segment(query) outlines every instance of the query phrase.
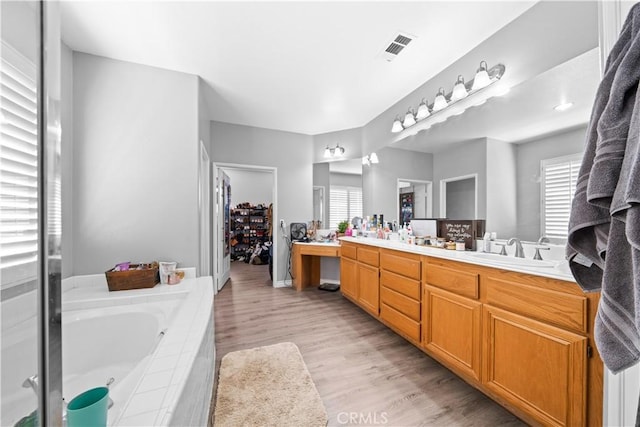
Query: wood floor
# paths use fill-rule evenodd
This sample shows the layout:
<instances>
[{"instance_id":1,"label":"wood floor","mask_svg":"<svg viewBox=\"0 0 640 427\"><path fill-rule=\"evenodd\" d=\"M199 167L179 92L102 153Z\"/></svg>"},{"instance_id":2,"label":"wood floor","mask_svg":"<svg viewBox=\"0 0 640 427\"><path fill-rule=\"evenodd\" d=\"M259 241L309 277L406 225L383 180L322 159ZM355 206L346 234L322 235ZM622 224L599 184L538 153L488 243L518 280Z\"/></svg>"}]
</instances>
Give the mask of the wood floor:
<instances>
[{"instance_id":1,"label":"wood floor","mask_svg":"<svg viewBox=\"0 0 640 427\"><path fill-rule=\"evenodd\" d=\"M292 288L272 288L267 268L234 261L231 271L231 279L215 299L215 335L218 368L221 358L228 352L288 341L295 343L299 348L329 415L329 426L352 425L426 426L516 426L525 425L520 420L463 381L336 292L321 291L313 288L297 293Z\"/></svg>"}]
</instances>

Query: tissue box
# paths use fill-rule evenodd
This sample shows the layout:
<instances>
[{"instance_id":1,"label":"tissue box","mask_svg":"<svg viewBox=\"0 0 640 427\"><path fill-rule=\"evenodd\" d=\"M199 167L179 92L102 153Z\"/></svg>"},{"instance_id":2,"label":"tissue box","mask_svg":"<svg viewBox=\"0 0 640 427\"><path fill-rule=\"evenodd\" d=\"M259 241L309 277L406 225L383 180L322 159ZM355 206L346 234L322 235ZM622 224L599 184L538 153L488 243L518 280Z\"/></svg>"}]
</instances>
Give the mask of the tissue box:
<instances>
[{"instance_id":1,"label":"tissue box","mask_svg":"<svg viewBox=\"0 0 640 427\"><path fill-rule=\"evenodd\" d=\"M150 264L145 264L146 268L140 269L136 269L139 264L131 264L129 270L123 271L115 271L112 269L106 272L105 273L109 291L115 291L136 289L151 288L160 282L159 277L159 271L157 263L152 263Z\"/></svg>"}]
</instances>

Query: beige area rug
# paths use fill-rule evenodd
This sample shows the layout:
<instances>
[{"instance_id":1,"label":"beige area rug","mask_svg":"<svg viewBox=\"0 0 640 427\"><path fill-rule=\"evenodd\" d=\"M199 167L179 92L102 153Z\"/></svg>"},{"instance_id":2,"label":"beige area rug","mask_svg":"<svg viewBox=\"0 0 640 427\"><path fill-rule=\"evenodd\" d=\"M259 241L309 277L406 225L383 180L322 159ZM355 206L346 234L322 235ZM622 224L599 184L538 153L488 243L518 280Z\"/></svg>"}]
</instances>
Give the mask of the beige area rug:
<instances>
[{"instance_id":1,"label":"beige area rug","mask_svg":"<svg viewBox=\"0 0 640 427\"><path fill-rule=\"evenodd\" d=\"M224 427L229 426L326 426L328 419L326 411L297 346L289 342L232 352L224 356L220 366L214 418L214 426Z\"/></svg>"}]
</instances>

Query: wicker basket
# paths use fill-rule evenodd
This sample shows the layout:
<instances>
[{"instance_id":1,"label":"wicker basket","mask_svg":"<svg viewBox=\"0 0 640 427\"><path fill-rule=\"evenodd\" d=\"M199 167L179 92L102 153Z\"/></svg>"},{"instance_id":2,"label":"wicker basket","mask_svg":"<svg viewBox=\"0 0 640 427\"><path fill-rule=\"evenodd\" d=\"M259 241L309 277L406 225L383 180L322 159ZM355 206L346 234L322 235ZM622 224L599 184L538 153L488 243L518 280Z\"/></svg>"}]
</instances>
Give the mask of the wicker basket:
<instances>
[{"instance_id":1,"label":"wicker basket","mask_svg":"<svg viewBox=\"0 0 640 427\"><path fill-rule=\"evenodd\" d=\"M129 270L123 271L114 271L113 269L105 272L109 291L115 291L136 289L151 288L160 282L159 277L159 271L157 263L149 264L147 268L136 270L139 264L131 264Z\"/></svg>"}]
</instances>

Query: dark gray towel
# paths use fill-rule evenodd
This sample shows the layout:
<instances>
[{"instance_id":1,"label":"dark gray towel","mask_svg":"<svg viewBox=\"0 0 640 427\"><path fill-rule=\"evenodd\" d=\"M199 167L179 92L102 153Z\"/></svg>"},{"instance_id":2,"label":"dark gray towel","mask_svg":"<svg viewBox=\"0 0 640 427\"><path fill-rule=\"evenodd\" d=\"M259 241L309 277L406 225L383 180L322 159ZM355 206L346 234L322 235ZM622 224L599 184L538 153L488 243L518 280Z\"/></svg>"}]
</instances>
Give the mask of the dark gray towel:
<instances>
[{"instance_id":1,"label":"dark gray towel","mask_svg":"<svg viewBox=\"0 0 640 427\"><path fill-rule=\"evenodd\" d=\"M567 254L575 280L587 291L603 291L595 323L595 340L604 363L614 374L640 361L640 211L640 108L640 97L636 97L640 76L640 5L636 4L630 11L619 38L609 56L603 79L598 89L587 136L587 144L578 180L570 218Z\"/></svg>"}]
</instances>

